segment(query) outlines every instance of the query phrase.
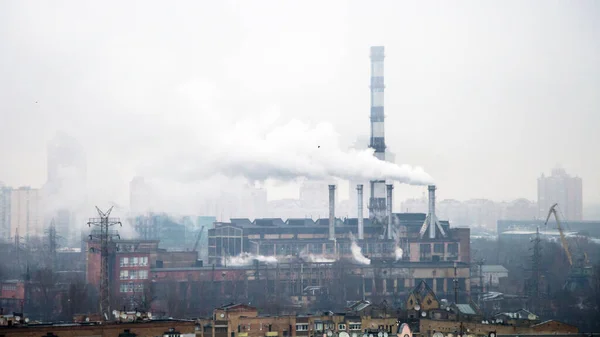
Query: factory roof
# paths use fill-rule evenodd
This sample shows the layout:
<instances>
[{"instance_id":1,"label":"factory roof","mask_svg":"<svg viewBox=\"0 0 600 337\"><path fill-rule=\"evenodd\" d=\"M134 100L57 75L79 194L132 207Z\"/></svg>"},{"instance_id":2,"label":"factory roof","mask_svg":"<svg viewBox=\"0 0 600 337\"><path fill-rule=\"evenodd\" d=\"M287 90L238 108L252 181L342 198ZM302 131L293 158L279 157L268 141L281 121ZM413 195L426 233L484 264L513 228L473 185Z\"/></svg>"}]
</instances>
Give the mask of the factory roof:
<instances>
[{"instance_id":1,"label":"factory roof","mask_svg":"<svg viewBox=\"0 0 600 337\"><path fill-rule=\"evenodd\" d=\"M506 268L501 265L482 265L482 272L485 273L507 273L508 271Z\"/></svg>"},{"instance_id":2,"label":"factory roof","mask_svg":"<svg viewBox=\"0 0 600 337\"><path fill-rule=\"evenodd\" d=\"M285 220L281 218L257 218L253 220L246 218L233 218L228 222L217 222L218 225L233 225L237 227L249 228L254 227L323 227L329 225L329 218L321 218L314 221L310 218L292 218ZM425 213L393 213L394 222L402 224L410 227L414 227L418 231L427 217ZM358 218L336 218L336 227L358 227ZM379 227L380 225L365 217L362 224L366 227ZM440 221L441 225L446 228L450 227L448 221Z\"/></svg>"},{"instance_id":3,"label":"factory roof","mask_svg":"<svg viewBox=\"0 0 600 337\"><path fill-rule=\"evenodd\" d=\"M308 262L299 260L286 262L274 263L260 263L261 267L263 265L271 266L273 269L278 265L280 266L293 264L298 265L301 263L306 266L309 265L330 265L339 262L343 262L355 268L379 268L383 265L396 268L417 268L421 267L434 268L441 268L445 267L449 268L453 267L454 262L452 261L426 262L396 261L392 258L388 259L380 259L372 258L370 266L357 263L351 260L341 260L334 262ZM256 268L251 264L247 265L239 266L213 266L211 265L199 267L182 267L160 268L151 268L151 272L165 272L188 271L209 271L213 269L216 270L243 270ZM468 267L468 264L461 262L457 262L457 268L464 268Z\"/></svg>"}]
</instances>

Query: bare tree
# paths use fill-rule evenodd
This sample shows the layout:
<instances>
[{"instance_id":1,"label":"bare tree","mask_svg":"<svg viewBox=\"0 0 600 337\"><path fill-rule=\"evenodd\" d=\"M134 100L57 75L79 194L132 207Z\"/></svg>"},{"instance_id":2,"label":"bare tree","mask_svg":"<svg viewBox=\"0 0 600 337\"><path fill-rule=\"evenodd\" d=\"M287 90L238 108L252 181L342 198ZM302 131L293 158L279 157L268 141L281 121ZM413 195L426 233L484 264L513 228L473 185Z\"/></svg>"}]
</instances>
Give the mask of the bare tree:
<instances>
[{"instance_id":1,"label":"bare tree","mask_svg":"<svg viewBox=\"0 0 600 337\"><path fill-rule=\"evenodd\" d=\"M48 321L52 320L55 309L56 311L57 287L58 281L54 272L50 269L43 268L45 269L40 269L34 272L31 279L30 285L32 289L31 298L28 299L31 305L43 320Z\"/></svg>"}]
</instances>

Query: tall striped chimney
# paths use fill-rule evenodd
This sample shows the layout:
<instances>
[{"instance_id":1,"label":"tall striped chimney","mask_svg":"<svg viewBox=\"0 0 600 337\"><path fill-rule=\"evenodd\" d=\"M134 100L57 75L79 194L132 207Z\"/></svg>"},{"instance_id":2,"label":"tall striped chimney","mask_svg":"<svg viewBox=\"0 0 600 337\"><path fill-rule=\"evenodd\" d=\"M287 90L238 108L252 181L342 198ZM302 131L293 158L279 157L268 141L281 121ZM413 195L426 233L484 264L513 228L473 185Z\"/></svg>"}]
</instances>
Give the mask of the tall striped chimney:
<instances>
[{"instance_id":1,"label":"tall striped chimney","mask_svg":"<svg viewBox=\"0 0 600 337\"><path fill-rule=\"evenodd\" d=\"M374 149L374 155L379 159L385 161L385 152L386 148L385 141L384 116L384 46L374 46L370 48L371 68L371 81L370 85L371 95L371 106L370 110L371 130L370 144L369 147ZM386 187L385 180L374 180L369 182L371 189L369 203L369 217L383 224L386 216Z\"/></svg>"}]
</instances>

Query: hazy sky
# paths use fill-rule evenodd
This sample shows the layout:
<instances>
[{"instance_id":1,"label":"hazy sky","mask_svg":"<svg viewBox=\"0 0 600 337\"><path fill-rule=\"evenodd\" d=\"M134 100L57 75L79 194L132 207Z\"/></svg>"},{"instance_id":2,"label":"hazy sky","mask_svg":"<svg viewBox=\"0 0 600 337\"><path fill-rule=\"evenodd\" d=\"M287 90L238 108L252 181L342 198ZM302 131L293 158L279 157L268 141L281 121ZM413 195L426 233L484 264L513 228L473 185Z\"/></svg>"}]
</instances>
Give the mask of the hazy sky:
<instances>
[{"instance_id":1,"label":"hazy sky","mask_svg":"<svg viewBox=\"0 0 600 337\"><path fill-rule=\"evenodd\" d=\"M127 197L128 182L150 163L186 155L202 163L204 151L195 151L194 142L208 142L201 135L232 132L235 120L258 121L269 111L279 111L281 124L293 118L312 125L322 122L332 123L344 145L369 132L369 46L385 45L386 137L398 163L421 166L436 180L440 198L488 198L501 200L536 196L536 178L558 164L584 180L584 202L600 202L600 160L598 156L600 107L600 1L174 1L0 1L0 180L11 185L41 186L46 180L46 142L60 129L79 139L87 151L90 187L120 200ZM397 198L420 196L422 188L395 189ZM270 199L286 195L286 188L279 188Z\"/></svg>"}]
</instances>

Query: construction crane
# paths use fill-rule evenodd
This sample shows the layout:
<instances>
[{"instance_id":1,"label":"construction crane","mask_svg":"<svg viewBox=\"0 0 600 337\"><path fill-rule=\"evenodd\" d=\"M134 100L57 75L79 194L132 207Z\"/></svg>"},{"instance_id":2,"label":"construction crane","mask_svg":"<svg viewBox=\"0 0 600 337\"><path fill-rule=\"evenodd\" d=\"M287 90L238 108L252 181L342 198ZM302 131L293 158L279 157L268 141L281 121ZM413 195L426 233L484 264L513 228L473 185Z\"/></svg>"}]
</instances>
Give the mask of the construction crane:
<instances>
[{"instance_id":1,"label":"construction crane","mask_svg":"<svg viewBox=\"0 0 600 337\"><path fill-rule=\"evenodd\" d=\"M571 253L568 246L568 243L564 234L559 218L556 208L558 205L556 202L549 210L546 220L544 224L546 228L551 215L554 215L554 217L556 221L560 236L561 243L566 254L569 262L570 266L573 266L572 254Z\"/></svg>"},{"instance_id":2,"label":"construction crane","mask_svg":"<svg viewBox=\"0 0 600 337\"><path fill-rule=\"evenodd\" d=\"M583 258L578 258L575 265L573 262L573 257L564 233L556 207L559 205L555 203L549 210L545 223L546 228L551 215L554 215L559 233L562 246L567 256L571 269L566 283L564 287L569 290L575 290L576 288L580 288L584 289L589 287L589 277L591 274L591 267L587 264L589 264L588 258L585 252L583 254Z\"/></svg>"}]
</instances>

